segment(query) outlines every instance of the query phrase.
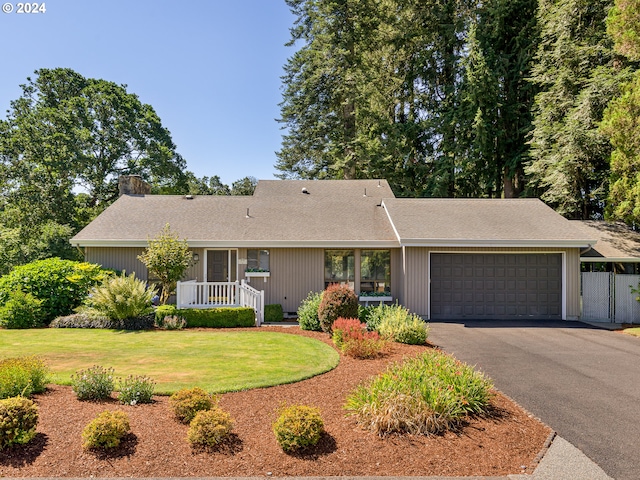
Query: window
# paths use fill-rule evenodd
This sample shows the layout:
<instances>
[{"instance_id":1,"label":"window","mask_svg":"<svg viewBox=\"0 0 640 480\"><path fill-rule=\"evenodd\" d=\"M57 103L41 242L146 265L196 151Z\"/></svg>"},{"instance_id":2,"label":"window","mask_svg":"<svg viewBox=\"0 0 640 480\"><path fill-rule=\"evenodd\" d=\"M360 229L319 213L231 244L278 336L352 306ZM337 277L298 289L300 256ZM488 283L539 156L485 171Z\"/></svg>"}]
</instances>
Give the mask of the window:
<instances>
[{"instance_id":1,"label":"window","mask_svg":"<svg viewBox=\"0 0 640 480\"><path fill-rule=\"evenodd\" d=\"M390 254L390 250L362 250L361 255L360 270L361 274L360 283L360 292L375 292L377 293L390 292L390 279L391 275Z\"/></svg>"},{"instance_id":2,"label":"window","mask_svg":"<svg viewBox=\"0 0 640 480\"><path fill-rule=\"evenodd\" d=\"M267 272L270 270L269 263L269 250L248 249L247 252L247 264L246 271L261 272Z\"/></svg>"},{"instance_id":3,"label":"window","mask_svg":"<svg viewBox=\"0 0 640 480\"><path fill-rule=\"evenodd\" d=\"M325 289L329 284L336 283L347 284L354 289L355 273L355 256L353 250L325 250Z\"/></svg>"}]
</instances>

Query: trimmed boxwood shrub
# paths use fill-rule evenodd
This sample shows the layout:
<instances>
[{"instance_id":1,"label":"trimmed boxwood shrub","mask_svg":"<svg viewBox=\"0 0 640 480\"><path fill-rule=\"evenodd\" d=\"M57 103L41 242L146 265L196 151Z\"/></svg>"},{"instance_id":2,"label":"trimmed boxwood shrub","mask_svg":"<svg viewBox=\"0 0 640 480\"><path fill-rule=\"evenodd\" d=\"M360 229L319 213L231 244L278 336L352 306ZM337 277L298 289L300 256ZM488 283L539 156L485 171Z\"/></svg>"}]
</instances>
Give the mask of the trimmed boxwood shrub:
<instances>
[{"instance_id":1,"label":"trimmed boxwood shrub","mask_svg":"<svg viewBox=\"0 0 640 480\"><path fill-rule=\"evenodd\" d=\"M0 450L6 447L17 444L27 444L36 434L36 428L38 420L38 410L37 406L32 400L19 396L0 400Z\"/></svg>"},{"instance_id":2,"label":"trimmed boxwood shrub","mask_svg":"<svg viewBox=\"0 0 640 480\"><path fill-rule=\"evenodd\" d=\"M91 287L101 282L110 272L94 264L54 258L40 260L16 267L8 274L0 277L0 305L5 305L13 292L20 290L31 294L36 298L42 301L42 321L47 324L56 317L70 314L74 309L80 305L87 295Z\"/></svg>"},{"instance_id":3,"label":"trimmed boxwood shrub","mask_svg":"<svg viewBox=\"0 0 640 480\"><path fill-rule=\"evenodd\" d=\"M284 314L283 309L281 304L268 304L270 305L265 305L264 310L264 322L282 322L284 319Z\"/></svg>"},{"instance_id":4,"label":"trimmed boxwood shrub","mask_svg":"<svg viewBox=\"0 0 640 480\"><path fill-rule=\"evenodd\" d=\"M119 446L123 437L130 432L130 425L128 416L125 412L119 411L107 411L101 413L85 427L82 433L83 449L106 449L115 448Z\"/></svg>"},{"instance_id":5,"label":"trimmed boxwood shrub","mask_svg":"<svg viewBox=\"0 0 640 480\"><path fill-rule=\"evenodd\" d=\"M324 332L331 332L331 327L334 321L341 317L346 318L358 318L358 298L355 293L349 286L341 284L330 284L324 291L318 312L318 315L321 327Z\"/></svg>"},{"instance_id":6,"label":"trimmed boxwood shrub","mask_svg":"<svg viewBox=\"0 0 640 480\"><path fill-rule=\"evenodd\" d=\"M218 445L228 438L232 431L233 427L233 421L229 413L215 406L208 410L200 410L191 421L187 436L188 441L193 447L208 448L214 447Z\"/></svg>"},{"instance_id":7,"label":"trimmed boxwood shrub","mask_svg":"<svg viewBox=\"0 0 640 480\"><path fill-rule=\"evenodd\" d=\"M161 305L155 308L155 318L156 324L160 324L166 316L173 316L177 315L178 308L174 305L169 304L165 305Z\"/></svg>"},{"instance_id":8,"label":"trimmed boxwood shrub","mask_svg":"<svg viewBox=\"0 0 640 480\"><path fill-rule=\"evenodd\" d=\"M319 441L324 430L324 424L318 408L304 405L292 405L290 406L283 406L279 411L279 416L272 426L276 439L283 450L287 452L294 452L315 446Z\"/></svg>"},{"instance_id":9,"label":"trimmed boxwood shrub","mask_svg":"<svg viewBox=\"0 0 640 480\"><path fill-rule=\"evenodd\" d=\"M186 320L187 324L187 328L194 327L223 328L240 327L250 327L255 326L255 313L253 309L248 307L223 307L211 309L179 309L176 314Z\"/></svg>"},{"instance_id":10,"label":"trimmed boxwood shrub","mask_svg":"<svg viewBox=\"0 0 640 480\"><path fill-rule=\"evenodd\" d=\"M213 409L217 404L217 397L212 396L200 387L194 387L190 389L183 389L176 392L170 397L169 402L176 418L182 423L189 424L194 418L198 412Z\"/></svg>"}]
</instances>

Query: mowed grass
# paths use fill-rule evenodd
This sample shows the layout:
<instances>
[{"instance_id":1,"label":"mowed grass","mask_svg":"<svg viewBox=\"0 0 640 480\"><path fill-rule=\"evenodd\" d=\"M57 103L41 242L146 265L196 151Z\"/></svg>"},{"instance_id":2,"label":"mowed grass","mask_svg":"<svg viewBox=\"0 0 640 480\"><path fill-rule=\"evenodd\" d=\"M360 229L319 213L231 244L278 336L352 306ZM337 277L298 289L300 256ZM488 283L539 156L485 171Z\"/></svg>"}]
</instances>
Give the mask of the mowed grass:
<instances>
[{"instance_id":1,"label":"mowed grass","mask_svg":"<svg viewBox=\"0 0 640 480\"><path fill-rule=\"evenodd\" d=\"M307 337L261 330L251 331L199 330L125 332L121 331L82 329L33 329L29 330L0 330L0 359L28 355L40 355L52 370L52 383L70 385L70 376L79 370L96 365L115 368L115 376L146 375L157 381L156 394L170 394L182 388L200 387L210 392L219 393L296 382L328 371L338 366L339 354L328 345Z\"/></svg>"},{"instance_id":2,"label":"mowed grass","mask_svg":"<svg viewBox=\"0 0 640 480\"><path fill-rule=\"evenodd\" d=\"M640 327L634 327L630 328L623 329L624 333L635 336L640 337Z\"/></svg>"}]
</instances>

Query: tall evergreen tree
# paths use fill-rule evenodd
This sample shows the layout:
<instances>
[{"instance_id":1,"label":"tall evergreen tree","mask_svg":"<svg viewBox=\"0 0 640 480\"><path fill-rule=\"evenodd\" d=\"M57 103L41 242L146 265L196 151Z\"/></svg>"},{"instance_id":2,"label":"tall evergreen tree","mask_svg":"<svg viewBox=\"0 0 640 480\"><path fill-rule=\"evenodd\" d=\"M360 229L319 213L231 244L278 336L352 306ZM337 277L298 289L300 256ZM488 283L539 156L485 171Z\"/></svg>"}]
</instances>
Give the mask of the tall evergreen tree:
<instances>
[{"instance_id":1,"label":"tall evergreen tree","mask_svg":"<svg viewBox=\"0 0 640 480\"><path fill-rule=\"evenodd\" d=\"M608 190L610 144L607 137L597 128L609 100L619 94L621 85L629 78L630 70L623 67L619 57L613 52L611 39L607 36L605 22L612 0L539 0L538 19L541 30L541 39L531 79L540 90L535 99L533 129L531 141L531 160L526 169L535 193L565 216L572 218L596 218L601 216Z\"/></svg>"},{"instance_id":2,"label":"tall evergreen tree","mask_svg":"<svg viewBox=\"0 0 640 480\"><path fill-rule=\"evenodd\" d=\"M608 136L614 149L611 155L611 185L607 205L607 215L612 218L624 221L636 227L640 226L640 71L636 71L631 81L624 86L622 95L613 99L606 109L601 127L601 131ZM617 52L634 62L640 62L640 0L617 0L608 17L608 32L615 41L614 47Z\"/></svg>"},{"instance_id":3,"label":"tall evergreen tree","mask_svg":"<svg viewBox=\"0 0 640 480\"><path fill-rule=\"evenodd\" d=\"M464 61L464 80L461 90L461 104L458 115L461 132L458 142L458 195L472 196L509 197L519 196L524 188L524 163L528 153L527 136L531 129L531 112L535 91L534 87L528 80L538 42L538 33L536 16L537 0L490 0L481 4L473 17L467 43L468 54Z\"/></svg>"}]
</instances>

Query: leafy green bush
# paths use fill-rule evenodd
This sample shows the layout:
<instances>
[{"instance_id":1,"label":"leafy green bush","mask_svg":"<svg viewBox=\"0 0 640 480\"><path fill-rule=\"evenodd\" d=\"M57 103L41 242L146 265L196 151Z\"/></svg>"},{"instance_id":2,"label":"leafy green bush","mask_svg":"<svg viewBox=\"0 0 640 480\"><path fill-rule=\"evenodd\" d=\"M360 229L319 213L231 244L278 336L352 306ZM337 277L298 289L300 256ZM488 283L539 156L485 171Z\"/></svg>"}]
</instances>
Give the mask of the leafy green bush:
<instances>
[{"instance_id":1,"label":"leafy green bush","mask_svg":"<svg viewBox=\"0 0 640 480\"><path fill-rule=\"evenodd\" d=\"M418 316L410 313L409 310L398 305L391 306L382 306L383 313L377 326L378 333L385 338L389 338L398 343L413 344L421 345L425 344L429 330L429 325Z\"/></svg>"},{"instance_id":2,"label":"leafy green bush","mask_svg":"<svg viewBox=\"0 0 640 480\"><path fill-rule=\"evenodd\" d=\"M151 403L155 387L155 381L148 376L131 375L127 377L118 379L118 399L122 404L134 405L142 403Z\"/></svg>"},{"instance_id":3,"label":"leafy green bush","mask_svg":"<svg viewBox=\"0 0 640 480\"><path fill-rule=\"evenodd\" d=\"M190 389L183 389L173 394L170 398L170 404L173 411L178 420L186 424L190 423L199 411L209 410L217 404L217 398L209 394L201 388L195 387Z\"/></svg>"},{"instance_id":4,"label":"leafy green bush","mask_svg":"<svg viewBox=\"0 0 640 480\"><path fill-rule=\"evenodd\" d=\"M334 343L344 354L352 357L361 359L378 357L386 353L388 344L387 340L381 338L377 332L370 332L366 330L366 325L358 319L349 319L339 318L332 324L332 338Z\"/></svg>"},{"instance_id":5,"label":"leafy green bush","mask_svg":"<svg viewBox=\"0 0 640 480\"><path fill-rule=\"evenodd\" d=\"M270 304L264 306L264 322L282 322L284 319L284 314L283 309L281 304Z\"/></svg>"},{"instance_id":6,"label":"leafy green bush","mask_svg":"<svg viewBox=\"0 0 640 480\"><path fill-rule=\"evenodd\" d=\"M347 318L357 318L358 314L358 298L355 293L349 286L340 284L331 284L324 291L318 311L318 315L322 331L330 333L333 322L340 317Z\"/></svg>"},{"instance_id":7,"label":"leafy green bush","mask_svg":"<svg viewBox=\"0 0 640 480\"><path fill-rule=\"evenodd\" d=\"M158 326L166 316L173 316L177 315L178 310L175 305L168 304L166 305L161 305L155 308L155 321Z\"/></svg>"},{"instance_id":8,"label":"leafy green bush","mask_svg":"<svg viewBox=\"0 0 640 480\"><path fill-rule=\"evenodd\" d=\"M233 428L233 422L230 414L218 407L213 407L212 409L199 411L191 421L187 436L189 443L195 447L214 447L224 441L230 434Z\"/></svg>"},{"instance_id":9,"label":"leafy green bush","mask_svg":"<svg viewBox=\"0 0 640 480\"><path fill-rule=\"evenodd\" d=\"M302 405L293 405L291 406L283 406L279 411L279 417L274 423L272 427L277 440L282 449L287 452L292 452L315 446L319 441L324 430L324 424L318 408Z\"/></svg>"},{"instance_id":10,"label":"leafy green bush","mask_svg":"<svg viewBox=\"0 0 640 480\"><path fill-rule=\"evenodd\" d=\"M21 289L17 289L8 296L3 306L0 306L0 328L15 329L35 328L43 325L42 305L43 301L36 298L30 293L24 293Z\"/></svg>"},{"instance_id":11,"label":"leafy green bush","mask_svg":"<svg viewBox=\"0 0 640 480\"><path fill-rule=\"evenodd\" d=\"M52 258L45 260L40 260L16 267L8 274L0 278L0 305L4 305L14 291L20 290L31 294L36 298L42 301L42 321L47 324L56 317L70 314L72 310L80 305L87 295L91 287L101 282L110 272L94 264Z\"/></svg>"},{"instance_id":12,"label":"leafy green bush","mask_svg":"<svg viewBox=\"0 0 640 480\"><path fill-rule=\"evenodd\" d=\"M30 397L34 393L40 393L45 391L49 375L49 369L45 363L41 358L34 356L27 356L23 357L9 358L0 361L0 399L18 396Z\"/></svg>"},{"instance_id":13,"label":"leafy green bush","mask_svg":"<svg viewBox=\"0 0 640 480\"><path fill-rule=\"evenodd\" d=\"M186 320L188 328L197 327L220 328L245 327L250 327L255 326L255 313L253 309L248 307L220 307L222 308L204 309L178 309L178 315Z\"/></svg>"},{"instance_id":14,"label":"leafy green bush","mask_svg":"<svg viewBox=\"0 0 640 480\"><path fill-rule=\"evenodd\" d=\"M31 400L20 396L0 400L0 450L12 445L19 444L25 444L32 440L36 433L36 428L38 420L38 409L36 404Z\"/></svg>"},{"instance_id":15,"label":"leafy green bush","mask_svg":"<svg viewBox=\"0 0 640 480\"><path fill-rule=\"evenodd\" d=\"M145 282L135 278L135 273L128 276L123 275L105 279L103 284L93 289L85 301L85 307L80 312L94 313L100 316L105 316L112 320L123 320L147 315L153 313L152 300L156 292L154 288L147 288Z\"/></svg>"},{"instance_id":16,"label":"leafy green bush","mask_svg":"<svg viewBox=\"0 0 640 480\"><path fill-rule=\"evenodd\" d=\"M147 330L151 329L155 326L154 315L150 314L121 320L113 320L101 315L94 311L84 310L83 312L57 318L53 320L49 326L52 328L87 328L96 329L133 330Z\"/></svg>"},{"instance_id":17,"label":"leafy green bush","mask_svg":"<svg viewBox=\"0 0 640 480\"><path fill-rule=\"evenodd\" d=\"M306 298L301 303L297 311L299 325L302 330L318 331L322 331L318 314L319 307L322 300L323 292L309 292Z\"/></svg>"},{"instance_id":18,"label":"leafy green bush","mask_svg":"<svg viewBox=\"0 0 640 480\"><path fill-rule=\"evenodd\" d=\"M367 383L360 385L348 395L345 407L348 412L356 417L358 423L381 435L393 433L432 434L455 428L467 414L481 414L487 411L490 405L492 384L490 380L469 366L448 355L435 350L391 366L386 371Z\"/></svg>"},{"instance_id":19,"label":"leafy green bush","mask_svg":"<svg viewBox=\"0 0 640 480\"><path fill-rule=\"evenodd\" d=\"M113 375L114 371L111 367L107 369L101 366L96 365L85 370L78 370L76 374L71 376L72 388L79 400L101 400L109 398L115 387L115 381Z\"/></svg>"},{"instance_id":20,"label":"leafy green bush","mask_svg":"<svg viewBox=\"0 0 640 480\"><path fill-rule=\"evenodd\" d=\"M123 437L130 432L130 426L129 419L126 413L121 411L107 411L101 413L84 428L82 433L83 449L108 449L115 448L119 446Z\"/></svg>"}]
</instances>

